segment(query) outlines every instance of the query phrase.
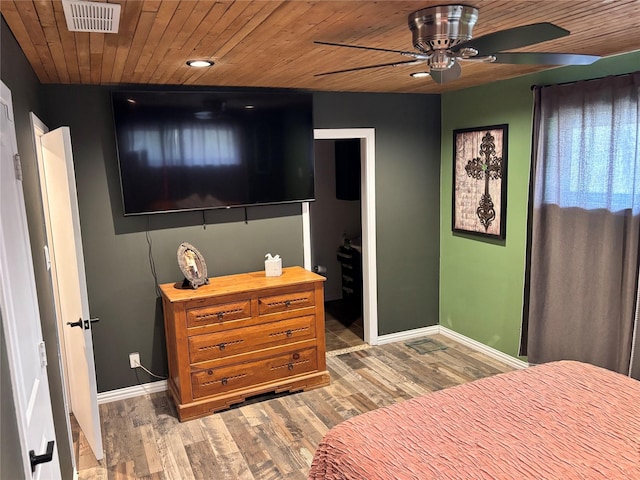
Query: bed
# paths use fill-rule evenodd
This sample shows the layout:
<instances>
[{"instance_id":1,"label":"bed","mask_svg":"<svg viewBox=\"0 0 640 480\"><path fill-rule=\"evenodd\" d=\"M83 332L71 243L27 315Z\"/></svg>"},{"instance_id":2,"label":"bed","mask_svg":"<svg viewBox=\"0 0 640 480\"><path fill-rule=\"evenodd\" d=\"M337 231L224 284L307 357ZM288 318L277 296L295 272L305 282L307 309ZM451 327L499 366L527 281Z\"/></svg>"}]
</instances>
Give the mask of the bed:
<instances>
[{"instance_id":1,"label":"bed","mask_svg":"<svg viewBox=\"0 0 640 480\"><path fill-rule=\"evenodd\" d=\"M328 431L315 452L308 478L312 480L507 479L567 480L572 479L640 479L640 382L595 366L572 361L559 361L498 375L412 399L351 418Z\"/></svg>"}]
</instances>

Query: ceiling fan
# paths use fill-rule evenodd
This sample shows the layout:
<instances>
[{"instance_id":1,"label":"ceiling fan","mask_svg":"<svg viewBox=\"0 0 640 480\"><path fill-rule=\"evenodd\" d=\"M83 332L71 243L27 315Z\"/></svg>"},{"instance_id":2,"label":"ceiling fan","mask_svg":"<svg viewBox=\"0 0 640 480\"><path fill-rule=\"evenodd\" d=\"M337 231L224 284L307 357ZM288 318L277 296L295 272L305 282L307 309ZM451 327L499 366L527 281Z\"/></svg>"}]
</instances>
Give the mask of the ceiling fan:
<instances>
[{"instance_id":1,"label":"ceiling fan","mask_svg":"<svg viewBox=\"0 0 640 480\"><path fill-rule=\"evenodd\" d=\"M413 58L412 60L357 67L315 74L321 76L376 68L427 64L431 78L438 83L450 82L460 77L462 71L459 61L478 61L507 64L580 65L588 65L598 60L600 56L565 53L527 52L509 52L515 49L563 37L569 35L569 31L550 23L538 23L502 30L473 39L472 30L478 19L479 11L476 7L465 5L443 5L425 8L412 13L408 16L408 24L413 36L413 45L419 51L406 51L319 41L315 41L316 44L394 53Z\"/></svg>"}]
</instances>

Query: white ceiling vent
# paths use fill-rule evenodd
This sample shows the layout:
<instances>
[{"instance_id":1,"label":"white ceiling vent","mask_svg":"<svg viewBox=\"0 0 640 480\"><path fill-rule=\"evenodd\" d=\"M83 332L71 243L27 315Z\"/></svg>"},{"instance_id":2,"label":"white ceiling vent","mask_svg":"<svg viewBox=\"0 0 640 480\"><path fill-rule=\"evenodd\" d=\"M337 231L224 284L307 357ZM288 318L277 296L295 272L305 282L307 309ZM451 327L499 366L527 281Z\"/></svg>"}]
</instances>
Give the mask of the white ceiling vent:
<instances>
[{"instance_id":1,"label":"white ceiling vent","mask_svg":"<svg viewBox=\"0 0 640 480\"><path fill-rule=\"evenodd\" d=\"M121 5L117 4L84 1L68 0L63 0L64 13L69 31L85 32L118 33Z\"/></svg>"}]
</instances>

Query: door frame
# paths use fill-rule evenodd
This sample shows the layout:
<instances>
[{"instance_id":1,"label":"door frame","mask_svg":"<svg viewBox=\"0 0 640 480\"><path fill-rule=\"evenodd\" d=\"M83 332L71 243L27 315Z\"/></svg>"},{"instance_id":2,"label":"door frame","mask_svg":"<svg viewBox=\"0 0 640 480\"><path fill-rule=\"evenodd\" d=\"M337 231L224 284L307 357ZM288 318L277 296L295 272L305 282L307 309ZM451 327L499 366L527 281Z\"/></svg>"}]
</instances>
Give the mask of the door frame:
<instances>
[{"instance_id":1,"label":"door frame","mask_svg":"<svg viewBox=\"0 0 640 480\"><path fill-rule=\"evenodd\" d=\"M360 139L361 151L361 195L363 292L363 319L364 341L371 345L378 345L377 273L376 258L375 165L375 128L346 128L344 129L314 129L314 140ZM303 239L303 253L304 269L312 270L311 245L311 234L309 208L309 202L303 202L302 207Z\"/></svg>"}]
</instances>

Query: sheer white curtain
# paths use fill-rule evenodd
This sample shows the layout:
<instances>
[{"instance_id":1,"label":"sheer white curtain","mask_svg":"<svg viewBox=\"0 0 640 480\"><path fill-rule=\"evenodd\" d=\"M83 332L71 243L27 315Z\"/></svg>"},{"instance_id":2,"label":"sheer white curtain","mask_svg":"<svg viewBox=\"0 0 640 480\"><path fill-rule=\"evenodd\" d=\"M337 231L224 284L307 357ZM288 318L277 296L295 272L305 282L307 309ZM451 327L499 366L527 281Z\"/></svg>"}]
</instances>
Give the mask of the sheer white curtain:
<instances>
[{"instance_id":1,"label":"sheer white curtain","mask_svg":"<svg viewBox=\"0 0 640 480\"><path fill-rule=\"evenodd\" d=\"M640 238L640 73L548 87L535 87L536 103L534 118L533 203L530 230L528 277L526 283L522 351L533 364L562 359L580 360L624 373L629 373L637 294Z\"/></svg>"}]
</instances>

